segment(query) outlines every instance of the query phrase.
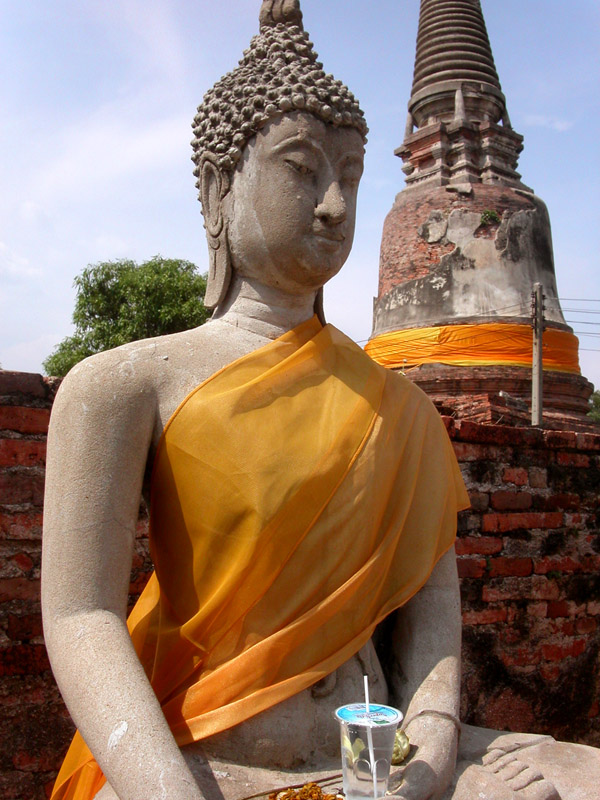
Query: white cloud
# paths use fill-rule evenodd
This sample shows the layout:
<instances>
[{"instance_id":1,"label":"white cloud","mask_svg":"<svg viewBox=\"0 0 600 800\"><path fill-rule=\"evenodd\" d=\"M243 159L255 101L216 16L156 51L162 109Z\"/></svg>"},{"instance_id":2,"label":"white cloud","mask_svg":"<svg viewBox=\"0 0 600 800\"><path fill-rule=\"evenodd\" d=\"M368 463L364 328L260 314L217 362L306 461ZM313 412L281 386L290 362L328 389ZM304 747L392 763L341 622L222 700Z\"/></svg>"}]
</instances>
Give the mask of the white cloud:
<instances>
[{"instance_id":1,"label":"white cloud","mask_svg":"<svg viewBox=\"0 0 600 800\"><path fill-rule=\"evenodd\" d=\"M2 369L27 372L42 372L41 361L50 354L65 335L65 331L44 334L29 341L20 341L0 350L0 362Z\"/></svg>"},{"instance_id":2,"label":"white cloud","mask_svg":"<svg viewBox=\"0 0 600 800\"><path fill-rule=\"evenodd\" d=\"M97 235L93 241L93 246L96 251L107 253L105 259L117 258L120 254L128 252L129 244L125 239L110 233Z\"/></svg>"},{"instance_id":3,"label":"white cloud","mask_svg":"<svg viewBox=\"0 0 600 800\"><path fill-rule=\"evenodd\" d=\"M134 50L137 67L143 66L149 68L162 78L170 81L173 88L184 81L187 72L184 55L185 51L185 42L177 26L171 7L162 0L121 0L117 3L101 0L89 9L107 22L110 35L119 38L122 49L128 53Z\"/></svg>"},{"instance_id":4,"label":"white cloud","mask_svg":"<svg viewBox=\"0 0 600 800\"><path fill-rule=\"evenodd\" d=\"M574 121L572 121L550 116L535 114L525 114L523 118L524 125L534 127L544 127L559 132L564 132L571 129L574 125Z\"/></svg>"},{"instance_id":5,"label":"white cloud","mask_svg":"<svg viewBox=\"0 0 600 800\"><path fill-rule=\"evenodd\" d=\"M5 243L0 241L0 278L12 283L17 282L26 281L30 279L39 277L43 272L39 269L31 266L29 260L15 252Z\"/></svg>"},{"instance_id":6,"label":"white cloud","mask_svg":"<svg viewBox=\"0 0 600 800\"><path fill-rule=\"evenodd\" d=\"M22 201L19 206L19 212L21 220L26 223L35 223L42 218L47 217L46 213L40 204L30 201Z\"/></svg>"},{"instance_id":7,"label":"white cloud","mask_svg":"<svg viewBox=\"0 0 600 800\"><path fill-rule=\"evenodd\" d=\"M41 168L37 176L37 190L42 199L42 205L62 197L74 198L92 194L134 173L155 171L173 164L181 158L181 144L189 135L189 114L139 124L138 120L130 120L123 110L110 108L93 115L65 131L60 154Z\"/></svg>"}]
</instances>

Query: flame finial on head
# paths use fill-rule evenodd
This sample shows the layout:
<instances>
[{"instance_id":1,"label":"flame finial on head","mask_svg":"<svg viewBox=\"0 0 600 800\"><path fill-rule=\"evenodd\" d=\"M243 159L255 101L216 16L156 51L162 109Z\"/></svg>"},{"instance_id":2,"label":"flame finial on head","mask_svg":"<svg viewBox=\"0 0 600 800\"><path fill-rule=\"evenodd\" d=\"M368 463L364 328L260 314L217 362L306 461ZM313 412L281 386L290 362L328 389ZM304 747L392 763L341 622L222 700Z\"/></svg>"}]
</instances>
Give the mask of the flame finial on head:
<instances>
[{"instance_id":1,"label":"flame finial on head","mask_svg":"<svg viewBox=\"0 0 600 800\"><path fill-rule=\"evenodd\" d=\"M273 27L280 23L287 25L295 25L302 29L302 15L299 0L263 0L262 6L259 15L260 28L262 32L263 28Z\"/></svg>"}]
</instances>

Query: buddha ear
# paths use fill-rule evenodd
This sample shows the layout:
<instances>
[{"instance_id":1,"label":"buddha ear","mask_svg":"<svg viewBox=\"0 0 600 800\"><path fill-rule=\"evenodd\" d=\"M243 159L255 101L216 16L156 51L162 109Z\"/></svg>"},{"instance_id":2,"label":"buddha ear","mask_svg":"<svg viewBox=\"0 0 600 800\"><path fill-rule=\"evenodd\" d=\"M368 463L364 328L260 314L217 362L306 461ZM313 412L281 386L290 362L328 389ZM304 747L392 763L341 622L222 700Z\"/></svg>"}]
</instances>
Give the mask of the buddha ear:
<instances>
[{"instance_id":1,"label":"buddha ear","mask_svg":"<svg viewBox=\"0 0 600 800\"><path fill-rule=\"evenodd\" d=\"M224 174L210 156L205 154L202 159L200 170L201 201L207 234L215 238L219 236L222 230L223 226L222 200L229 188L229 181L228 176Z\"/></svg>"},{"instance_id":2,"label":"buddha ear","mask_svg":"<svg viewBox=\"0 0 600 800\"><path fill-rule=\"evenodd\" d=\"M209 250L209 268L204 305L210 309L216 308L224 299L230 284L231 276L231 264L227 234L227 226L224 218L222 201L229 190L230 184L229 174L222 172L218 166L210 157L205 155L201 163L200 172L201 199Z\"/></svg>"}]
</instances>

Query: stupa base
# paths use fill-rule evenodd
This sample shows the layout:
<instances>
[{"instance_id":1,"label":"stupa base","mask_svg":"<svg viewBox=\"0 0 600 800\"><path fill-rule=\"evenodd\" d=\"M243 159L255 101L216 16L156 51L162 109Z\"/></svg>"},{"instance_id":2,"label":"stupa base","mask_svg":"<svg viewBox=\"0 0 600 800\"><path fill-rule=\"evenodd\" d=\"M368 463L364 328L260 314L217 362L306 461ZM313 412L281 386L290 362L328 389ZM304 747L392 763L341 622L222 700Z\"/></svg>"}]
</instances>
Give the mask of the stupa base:
<instances>
[{"instance_id":1,"label":"stupa base","mask_svg":"<svg viewBox=\"0 0 600 800\"><path fill-rule=\"evenodd\" d=\"M441 413L460 419L467 419L482 423L516 426L531 426L531 370L523 367L458 367L439 364L429 364L407 370L406 375L428 395ZM600 432L600 425L589 418L589 399L595 387L583 376L557 372L544 372L543 393L543 427L556 430L569 430L596 433Z\"/></svg>"}]
</instances>

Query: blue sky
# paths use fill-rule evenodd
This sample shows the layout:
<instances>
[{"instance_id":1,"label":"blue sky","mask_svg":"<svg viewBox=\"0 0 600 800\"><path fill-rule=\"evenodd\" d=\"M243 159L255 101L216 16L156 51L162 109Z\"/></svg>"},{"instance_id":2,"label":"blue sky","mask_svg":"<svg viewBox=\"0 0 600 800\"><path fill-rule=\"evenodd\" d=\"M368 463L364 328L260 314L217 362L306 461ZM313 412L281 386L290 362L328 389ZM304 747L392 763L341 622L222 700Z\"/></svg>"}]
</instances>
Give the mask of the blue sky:
<instances>
[{"instance_id":1,"label":"blue sky","mask_svg":"<svg viewBox=\"0 0 600 800\"><path fill-rule=\"evenodd\" d=\"M190 158L191 120L205 90L235 64L257 28L258 0L55 0L0 0L1 117L0 200L0 363L5 369L40 371L42 360L72 328L73 278L90 262L126 257L139 261L157 254L188 259L206 269L207 257ZM524 179L548 205L552 221L557 281L564 308L600 311L600 194L599 190L600 136L600 6L596 0L482 0L497 68L514 128L526 137L519 167ZM372 297L376 293L380 237L384 218L404 184L400 161L392 153L402 140L412 79L419 1L302 0L305 25L327 70L346 82L360 99L371 129L360 196L355 248L343 272L326 288L326 310L329 320L360 342L370 336ZM580 337L582 372L600 387L600 335ZM564 311L576 331L600 334L600 313L586 314Z\"/></svg>"}]
</instances>

